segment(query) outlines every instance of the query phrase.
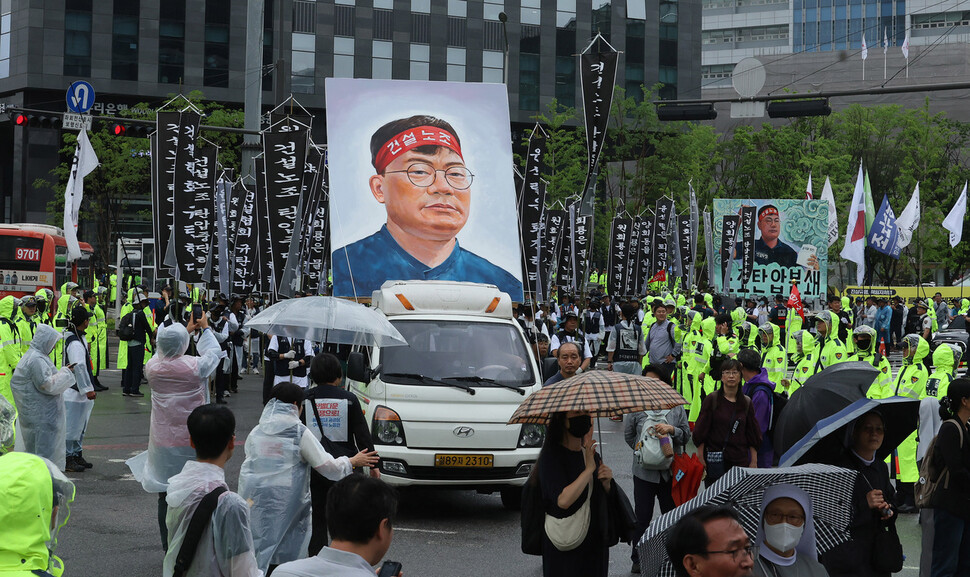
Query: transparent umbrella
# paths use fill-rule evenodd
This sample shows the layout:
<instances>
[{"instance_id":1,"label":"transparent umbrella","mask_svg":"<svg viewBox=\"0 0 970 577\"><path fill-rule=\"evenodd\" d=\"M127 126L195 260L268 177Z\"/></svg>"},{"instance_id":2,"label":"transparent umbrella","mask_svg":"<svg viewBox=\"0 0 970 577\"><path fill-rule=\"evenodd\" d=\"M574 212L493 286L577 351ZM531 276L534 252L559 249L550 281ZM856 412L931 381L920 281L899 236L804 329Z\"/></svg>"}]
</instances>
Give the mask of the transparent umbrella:
<instances>
[{"instance_id":1,"label":"transparent umbrella","mask_svg":"<svg viewBox=\"0 0 970 577\"><path fill-rule=\"evenodd\" d=\"M265 309L246 323L246 327L268 334L328 343L386 347L407 345L406 341L397 329L378 311L352 301L326 296L315 296L284 300Z\"/></svg>"}]
</instances>

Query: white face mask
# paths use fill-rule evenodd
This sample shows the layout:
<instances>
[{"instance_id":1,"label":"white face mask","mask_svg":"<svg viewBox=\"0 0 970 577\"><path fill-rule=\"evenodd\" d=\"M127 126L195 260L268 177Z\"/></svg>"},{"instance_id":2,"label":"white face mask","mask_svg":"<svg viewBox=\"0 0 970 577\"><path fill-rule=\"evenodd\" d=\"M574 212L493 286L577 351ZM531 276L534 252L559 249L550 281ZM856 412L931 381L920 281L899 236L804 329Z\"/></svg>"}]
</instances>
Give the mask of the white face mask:
<instances>
[{"instance_id":1,"label":"white face mask","mask_svg":"<svg viewBox=\"0 0 970 577\"><path fill-rule=\"evenodd\" d=\"M786 523L782 523L775 525L766 524L764 525L765 535L765 541L777 550L784 553L793 550L799 543L805 526L797 527Z\"/></svg>"}]
</instances>

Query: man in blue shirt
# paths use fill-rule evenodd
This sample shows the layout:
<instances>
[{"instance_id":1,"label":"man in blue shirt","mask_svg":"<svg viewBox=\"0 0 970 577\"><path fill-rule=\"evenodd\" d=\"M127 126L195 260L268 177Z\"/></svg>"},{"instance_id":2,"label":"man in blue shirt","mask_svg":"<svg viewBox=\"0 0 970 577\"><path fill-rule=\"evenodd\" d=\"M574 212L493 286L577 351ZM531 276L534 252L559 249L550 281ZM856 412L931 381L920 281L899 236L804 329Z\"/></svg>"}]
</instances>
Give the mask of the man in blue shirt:
<instances>
[{"instance_id":1,"label":"man in blue shirt","mask_svg":"<svg viewBox=\"0 0 970 577\"><path fill-rule=\"evenodd\" d=\"M885 344L885 355L891 350L891 344L890 331L892 319L892 309L885 298L880 298L878 301L878 310L875 317L875 328L877 332L877 340L875 350L878 350L880 340Z\"/></svg>"},{"instance_id":2,"label":"man in blue shirt","mask_svg":"<svg viewBox=\"0 0 970 577\"><path fill-rule=\"evenodd\" d=\"M473 175L465 165L458 138L452 126L442 119L421 115L387 123L375 132L371 140L372 164L377 172L368 180L371 193L386 209L387 223L376 233L336 250L333 255L334 296L368 296L388 280L452 280L493 284L516 301L522 301L522 284L510 272L459 246L456 236L465 225L469 216Z\"/></svg>"}]
</instances>

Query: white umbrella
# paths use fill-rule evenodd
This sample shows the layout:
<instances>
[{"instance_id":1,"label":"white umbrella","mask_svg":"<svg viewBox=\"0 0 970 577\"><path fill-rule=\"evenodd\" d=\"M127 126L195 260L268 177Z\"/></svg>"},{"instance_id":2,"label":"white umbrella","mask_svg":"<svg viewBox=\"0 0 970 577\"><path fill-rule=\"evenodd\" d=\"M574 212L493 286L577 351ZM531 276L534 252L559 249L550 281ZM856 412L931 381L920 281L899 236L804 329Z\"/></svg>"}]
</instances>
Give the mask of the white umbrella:
<instances>
[{"instance_id":1,"label":"white umbrella","mask_svg":"<svg viewBox=\"0 0 970 577\"><path fill-rule=\"evenodd\" d=\"M379 311L351 301L327 296L316 296L284 300L269 307L258 314L244 325L249 328L268 334L318 342L370 346L405 346L407 342L397 329Z\"/></svg>"}]
</instances>

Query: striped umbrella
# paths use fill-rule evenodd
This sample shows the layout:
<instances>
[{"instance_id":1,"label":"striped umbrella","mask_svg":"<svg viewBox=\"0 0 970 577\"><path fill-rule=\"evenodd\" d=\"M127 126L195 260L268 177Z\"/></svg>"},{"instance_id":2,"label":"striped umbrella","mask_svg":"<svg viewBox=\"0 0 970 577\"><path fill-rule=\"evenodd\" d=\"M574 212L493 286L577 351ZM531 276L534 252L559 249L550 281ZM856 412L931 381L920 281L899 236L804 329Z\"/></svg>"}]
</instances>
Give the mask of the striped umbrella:
<instances>
[{"instance_id":1,"label":"striped umbrella","mask_svg":"<svg viewBox=\"0 0 970 577\"><path fill-rule=\"evenodd\" d=\"M686 404L686 400L668 385L659 379L615 372L593 370L584 372L555 384L544 387L524 400L509 419L509 424L524 423L546 424L553 413L571 411L587 411L594 417L616 416L648 410L664 410Z\"/></svg>"},{"instance_id":2,"label":"striped umbrella","mask_svg":"<svg viewBox=\"0 0 970 577\"><path fill-rule=\"evenodd\" d=\"M710 487L693 499L654 520L646 531L638 544L643 575L674 577L675 573L666 553L666 536L669 529L690 512L704 505L729 505L737 511L741 519L741 524L750 539L755 541L760 523L760 511L765 488L778 484L789 484L804 489L812 501L817 551L821 554L850 539L848 527L853 516L852 496L858 472L830 465L808 464L795 467L770 469L753 469L734 467Z\"/></svg>"}]
</instances>

